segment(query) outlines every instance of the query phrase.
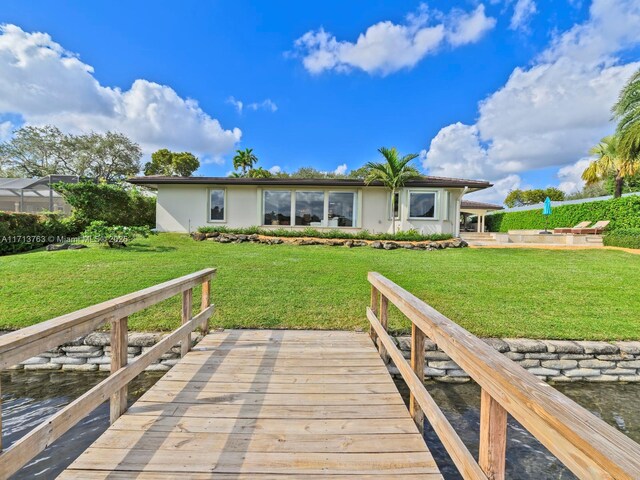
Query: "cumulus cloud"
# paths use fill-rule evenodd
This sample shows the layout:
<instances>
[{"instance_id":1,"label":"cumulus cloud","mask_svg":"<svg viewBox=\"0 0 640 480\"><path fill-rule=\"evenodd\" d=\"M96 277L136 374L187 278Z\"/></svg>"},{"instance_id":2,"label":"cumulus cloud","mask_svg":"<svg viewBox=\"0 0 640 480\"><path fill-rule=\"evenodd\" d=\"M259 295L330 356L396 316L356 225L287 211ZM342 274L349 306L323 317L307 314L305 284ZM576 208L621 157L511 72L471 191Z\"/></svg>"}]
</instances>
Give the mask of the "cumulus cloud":
<instances>
[{"instance_id":1,"label":"cumulus cloud","mask_svg":"<svg viewBox=\"0 0 640 480\"><path fill-rule=\"evenodd\" d=\"M8 121L3 121L5 122L0 122L0 141L3 141L8 139L11 135L14 128L12 122Z\"/></svg>"},{"instance_id":2,"label":"cumulus cloud","mask_svg":"<svg viewBox=\"0 0 640 480\"><path fill-rule=\"evenodd\" d=\"M513 14L511 18L509 28L513 30L524 29L526 28L532 16L537 13L537 7L534 0L517 0L517 1L514 7Z\"/></svg>"},{"instance_id":3,"label":"cumulus cloud","mask_svg":"<svg viewBox=\"0 0 640 480\"><path fill-rule=\"evenodd\" d=\"M334 171L334 174L339 175L345 175L347 172L347 165L346 163L338 166L337 167Z\"/></svg>"},{"instance_id":4,"label":"cumulus cloud","mask_svg":"<svg viewBox=\"0 0 640 480\"><path fill-rule=\"evenodd\" d=\"M584 171L593 159L585 157L570 165L560 168L557 174L557 176L560 181L558 188L566 193L573 193L581 190L585 184L581 177Z\"/></svg>"},{"instance_id":5,"label":"cumulus cloud","mask_svg":"<svg viewBox=\"0 0 640 480\"><path fill-rule=\"evenodd\" d=\"M276 103L270 99L266 99L260 102L244 103L243 101L239 100L232 96L227 99L227 103L233 105L239 113L242 113L244 109L255 111L261 109L273 112L277 111L278 107Z\"/></svg>"},{"instance_id":6,"label":"cumulus cloud","mask_svg":"<svg viewBox=\"0 0 640 480\"><path fill-rule=\"evenodd\" d=\"M271 174L275 174L273 175L280 173L282 170L280 166L276 165L272 167L268 170Z\"/></svg>"},{"instance_id":7,"label":"cumulus cloud","mask_svg":"<svg viewBox=\"0 0 640 480\"><path fill-rule=\"evenodd\" d=\"M437 11L431 11L423 4L417 14L408 15L404 24L395 24L390 21L382 21L367 28L365 32L360 34L355 42L340 41L333 35L322 28L309 31L295 41L293 55L301 57L304 66L311 74L318 74L328 70L343 72L359 69L371 74L385 75L406 68L411 68L428 54L432 53L445 44L455 47L476 42L489 30L495 26L496 20L486 16L484 5L479 5L474 11L466 12L457 9L445 15Z\"/></svg>"},{"instance_id":8,"label":"cumulus cloud","mask_svg":"<svg viewBox=\"0 0 640 480\"><path fill-rule=\"evenodd\" d=\"M126 134L141 145L145 154L164 147L177 150L189 150L209 161L221 162L221 156L230 152L242 136L238 128L224 129L219 122L201 109L195 100L181 97L170 87L142 79L135 80L128 91L101 85L95 77L93 68L80 60L76 54L67 51L46 33L29 33L14 25L1 25L0 30L0 113L19 114L26 123L35 125L54 124L65 131L78 132L115 130Z\"/></svg>"},{"instance_id":9,"label":"cumulus cloud","mask_svg":"<svg viewBox=\"0 0 640 480\"><path fill-rule=\"evenodd\" d=\"M590 18L554 38L546 50L527 68L518 67L512 72L505 85L480 103L478 121L473 125L454 124L444 127L434 138L422 164L434 174L449 175L463 174L498 181L528 170L555 166L559 168L573 164L584 156L591 146L613 130L610 109L623 85L640 66L640 62L622 63L618 57L620 53L640 44L636 26L640 23L640 3L635 0L594 0L590 10ZM499 201L498 195L495 188L493 196Z\"/></svg>"}]
</instances>

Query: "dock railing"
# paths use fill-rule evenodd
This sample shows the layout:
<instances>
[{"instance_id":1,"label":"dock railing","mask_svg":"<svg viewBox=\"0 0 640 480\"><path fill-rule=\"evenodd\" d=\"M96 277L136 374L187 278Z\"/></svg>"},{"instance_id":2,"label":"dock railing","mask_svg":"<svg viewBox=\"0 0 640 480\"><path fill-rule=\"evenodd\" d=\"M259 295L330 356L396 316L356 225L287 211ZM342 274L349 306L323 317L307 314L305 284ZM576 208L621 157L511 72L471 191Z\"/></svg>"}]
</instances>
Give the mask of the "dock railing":
<instances>
[{"instance_id":1,"label":"dock railing","mask_svg":"<svg viewBox=\"0 0 640 480\"><path fill-rule=\"evenodd\" d=\"M102 403L110 398L110 422L114 422L127 410L127 385L138 375L180 341L181 355L185 355L191 347L191 333L199 326L205 335L208 330L208 321L215 307L210 303L210 293L211 281L217 270L209 268L135 292L1 336L0 341L0 371L38 354L86 335L110 321L111 353L111 373L107 378L40 424L0 454L0 479L8 478ZM128 331L128 316L176 295L182 295L182 325L127 365ZM202 284L202 299L200 313L192 317L193 288ZM2 423L0 410L0 433ZM0 452L2 447L0 434Z\"/></svg>"},{"instance_id":2,"label":"dock railing","mask_svg":"<svg viewBox=\"0 0 640 480\"><path fill-rule=\"evenodd\" d=\"M580 479L640 479L640 446L632 440L497 351L413 295L378 273L370 272L368 278L371 285L371 306L367 308L367 316L371 324L371 335L385 361L392 360L410 389L410 413L421 429L425 416L443 444L464 479L505 479L505 466L507 435L507 414L511 415ZM424 386L424 346L425 336L431 339L481 387L481 399L478 462L471 454ZM387 332L388 305L391 301L412 323L410 364L406 361Z\"/></svg>"}]
</instances>

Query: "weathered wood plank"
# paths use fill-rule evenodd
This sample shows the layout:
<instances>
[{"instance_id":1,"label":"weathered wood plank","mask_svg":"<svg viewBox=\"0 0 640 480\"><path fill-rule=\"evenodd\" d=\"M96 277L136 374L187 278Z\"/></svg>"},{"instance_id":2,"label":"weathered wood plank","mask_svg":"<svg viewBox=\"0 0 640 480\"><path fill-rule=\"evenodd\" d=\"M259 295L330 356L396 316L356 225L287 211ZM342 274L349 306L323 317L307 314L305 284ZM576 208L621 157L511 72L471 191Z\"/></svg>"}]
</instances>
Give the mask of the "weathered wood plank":
<instances>
[{"instance_id":1,"label":"weathered wood plank","mask_svg":"<svg viewBox=\"0 0 640 480\"><path fill-rule=\"evenodd\" d=\"M265 383L240 382L228 383L212 383L204 381L184 381L172 380L163 378L155 384L154 391L197 391L222 394L231 393L276 394L356 394L360 395L375 394L398 394L396 386L392 383L352 383L348 384L342 383L335 384L331 383L309 384L273 383L269 382Z\"/></svg>"},{"instance_id":2,"label":"weathered wood plank","mask_svg":"<svg viewBox=\"0 0 640 480\"><path fill-rule=\"evenodd\" d=\"M505 480L506 453L507 433L507 412L483 389L481 393L480 425L479 446L479 465L491 480Z\"/></svg>"},{"instance_id":3,"label":"weathered wood plank","mask_svg":"<svg viewBox=\"0 0 640 480\"><path fill-rule=\"evenodd\" d=\"M425 334L414 324L412 324L411 345L411 368L421 384L424 384L424 373L425 357L424 353L425 345ZM417 402L413 393L410 393L410 403L409 410L411 415L419 429L422 433L424 426L424 413ZM381 324L382 328L385 327Z\"/></svg>"},{"instance_id":4,"label":"weathered wood plank","mask_svg":"<svg viewBox=\"0 0 640 480\"><path fill-rule=\"evenodd\" d=\"M182 304L181 319L183 325L189 322L192 317L193 290L191 288L182 292ZM181 342L180 348L181 352L181 357L185 357L191 348L192 339L191 335L191 331L189 331Z\"/></svg>"},{"instance_id":5,"label":"weathered wood plank","mask_svg":"<svg viewBox=\"0 0 640 480\"><path fill-rule=\"evenodd\" d=\"M203 372L179 371L174 368L166 373L163 379L170 380L205 382L210 384L221 383L234 383L271 384L348 384L364 382L371 384L384 384L388 383L388 372L382 372L375 374L332 374L326 373L313 375L311 374L274 374L268 373L258 374L234 373L220 372L213 375L209 372Z\"/></svg>"},{"instance_id":6,"label":"weathered wood plank","mask_svg":"<svg viewBox=\"0 0 640 480\"><path fill-rule=\"evenodd\" d=\"M134 479L139 480L175 480L181 473L176 471L154 472L116 472L109 470L66 470L57 479L62 480L130 480ZM378 472L370 474L360 474L356 477L350 475L326 473L317 475L313 474L307 474L302 477L296 477L308 480L362 480L442 480L441 474L437 473L428 474L424 473L418 474L394 474L386 472ZM259 473L245 474L203 473L196 473L190 472L189 480L292 480L292 476L287 474L263 474Z\"/></svg>"},{"instance_id":7,"label":"weathered wood plank","mask_svg":"<svg viewBox=\"0 0 640 480\"><path fill-rule=\"evenodd\" d=\"M128 316L111 321L110 341L111 349L111 363L110 368L112 373L127 365L128 331ZM114 423L126 410L127 404L127 384L110 396L110 423Z\"/></svg>"}]
</instances>

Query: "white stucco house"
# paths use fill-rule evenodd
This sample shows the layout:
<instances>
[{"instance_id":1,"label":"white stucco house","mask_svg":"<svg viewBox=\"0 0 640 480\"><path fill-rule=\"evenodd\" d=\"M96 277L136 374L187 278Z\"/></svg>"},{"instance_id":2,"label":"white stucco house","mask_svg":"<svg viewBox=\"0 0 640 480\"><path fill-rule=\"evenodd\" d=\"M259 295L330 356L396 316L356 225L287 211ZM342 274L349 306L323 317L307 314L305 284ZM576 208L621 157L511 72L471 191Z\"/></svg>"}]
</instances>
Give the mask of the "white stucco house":
<instances>
[{"instance_id":1,"label":"white stucco house","mask_svg":"<svg viewBox=\"0 0 640 480\"><path fill-rule=\"evenodd\" d=\"M148 176L131 178L130 183L157 189L156 226L160 232L193 232L200 226L224 225L230 228L251 227L301 229L307 228L326 229L342 229L353 232L365 229L373 233L392 232L392 222L396 223L396 230L415 229L425 234L440 233L459 235L461 199L467 193L491 187L490 183L483 181L427 176L411 181L397 195L396 207L392 213L390 191L378 183L367 185L361 179L326 179L199 177Z\"/></svg>"}]
</instances>

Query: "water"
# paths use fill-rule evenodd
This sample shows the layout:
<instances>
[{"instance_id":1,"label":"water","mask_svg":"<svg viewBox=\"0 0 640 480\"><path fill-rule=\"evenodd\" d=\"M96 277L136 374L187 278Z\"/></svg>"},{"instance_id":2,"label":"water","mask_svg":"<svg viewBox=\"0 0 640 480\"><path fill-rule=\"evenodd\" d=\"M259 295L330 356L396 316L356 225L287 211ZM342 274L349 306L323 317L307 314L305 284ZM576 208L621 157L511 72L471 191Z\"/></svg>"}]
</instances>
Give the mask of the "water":
<instances>
[{"instance_id":1,"label":"water","mask_svg":"<svg viewBox=\"0 0 640 480\"><path fill-rule=\"evenodd\" d=\"M18 440L48 417L55 413L105 378L108 373L52 372L35 372L13 371L0 374L2 389L2 422L3 444L5 448ZM12 479L53 479L59 474L83 451L109 427L109 403L104 403L82 420L12 477ZM161 373L149 373L142 374L129 384L128 399L130 404L139 397L161 377Z\"/></svg>"},{"instance_id":2,"label":"water","mask_svg":"<svg viewBox=\"0 0 640 480\"><path fill-rule=\"evenodd\" d=\"M2 387L3 442L6 448L44 420L106 377L106 373L36 372L16 371L1 373ZM557 385L556 388L634 440L640 443L640 412L637 405L640 394L640 384L611 384L571 383ZM97 438L109 426L109 410L107 402L99 407L16 474L13 479L53 479ZM508 426L507 477L520 480L567 479L575 478L561 463L515 421L510 418ZM476 384L445 384L428 381L427 388L473 455L477 458L478 444L480 390ZM425 430L425 436L432 453L447 480L461 478L436 435L427 423ZM129 385L129 403L133 402L161 377L159 373L144 373ZM408 392L405 384L398 381L398 387L408 402Z\"/></svg>"},{"instance_id":3,"label":"water","mask_svg":"<svg viewBox=\"0 0 640 480\"><path fill-rule=\"evenodd\" d=\"M555 388L635 441L640 443L640 413L637 403L640 398L640 384L600 384L581 382L576 383L554 384ZM507 438L506 477L521 480L559 479L563 480L576 478L569 470L517 422L509 416ZM425 386L476 460L478 453L478 437L480 418L480 389L476 383L448 384L428 381ZM430 449L446 480L462 478L435 433L426 421L424 434ZM397 386L408 404L408 389L402 381L398 381Z\"/></svg>"}]
</instances>

